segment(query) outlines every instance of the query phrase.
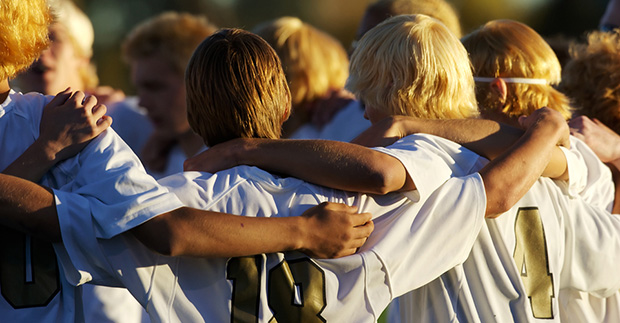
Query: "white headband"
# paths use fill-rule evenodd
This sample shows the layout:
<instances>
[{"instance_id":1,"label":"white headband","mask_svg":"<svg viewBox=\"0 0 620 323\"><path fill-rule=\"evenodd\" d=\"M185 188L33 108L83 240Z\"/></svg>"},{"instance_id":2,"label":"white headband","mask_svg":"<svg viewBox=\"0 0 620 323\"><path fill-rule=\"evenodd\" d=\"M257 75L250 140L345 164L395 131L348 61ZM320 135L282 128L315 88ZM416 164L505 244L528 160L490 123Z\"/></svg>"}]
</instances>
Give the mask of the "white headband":
<instances>
[{"instance_id":1,"label":"white headband","mask_svg":"<svg viewBox=\"0 0 620 323\"><path fill-rule=\"evenodd\" d=\"M504 82L509 83L533 84L544 85L548 85L549 83L550 82L544 79L528 78L517 78L519 77L510 78L496 77L498 78L486 77L474 77L474 80L480 82L491 82L496 79L502 79Z\"/></svg>"}]
</instances>

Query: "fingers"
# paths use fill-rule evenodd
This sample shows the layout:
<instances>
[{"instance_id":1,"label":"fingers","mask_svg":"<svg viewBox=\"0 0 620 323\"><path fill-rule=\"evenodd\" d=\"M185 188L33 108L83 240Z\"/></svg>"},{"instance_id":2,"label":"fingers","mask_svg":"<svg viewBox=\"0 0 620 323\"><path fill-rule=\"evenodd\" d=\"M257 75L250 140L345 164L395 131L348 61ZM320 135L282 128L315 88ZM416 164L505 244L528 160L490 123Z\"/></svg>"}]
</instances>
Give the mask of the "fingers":
<instances>
[{"instance_id":1,"label":"fingers","mask_svg":"<svg viewBox=\"0 0 620 323\"><path fill-rule=\"evenodd\" d=\"M354 227L354 233L353 238L356 239L365 239L373 232L374 228L374 222L370 221L367 222L362 225Z\"/></svg>"},{"instance_id":2,"label":"fingers","mask_svg":"<svg viewBox=\"0 0 620 323\"><path fill-rule=\"evenodd\" d=\"M71 95L71 89L69 86L68 88L58 93L48 104L48 106L58 106L64 104Z\"/></svg>"}]
</instances>

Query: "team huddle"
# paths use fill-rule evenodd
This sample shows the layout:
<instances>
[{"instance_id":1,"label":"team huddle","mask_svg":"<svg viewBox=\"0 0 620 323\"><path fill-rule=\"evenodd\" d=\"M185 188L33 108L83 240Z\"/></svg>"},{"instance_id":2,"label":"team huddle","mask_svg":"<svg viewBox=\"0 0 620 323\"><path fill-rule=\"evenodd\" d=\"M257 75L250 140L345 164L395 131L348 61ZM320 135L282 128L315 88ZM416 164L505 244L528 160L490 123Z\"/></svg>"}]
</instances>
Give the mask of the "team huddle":
<instances>
[{"instance_id":1,"label":"team huddle","mask_svg":"<svg viewBox=\"0 0 620 323\"><path fill-rule=\"evenodd\" d=\"M599 104L591 95L579 102L580 87L563 82L562 67L551 47L532 28L512 20L493 20L463 37L451 6L441 0L380 0L368 7L350 56L332 37L294 17L283 17L260 25L252 31L234 28L218 29L199 16L167 12L136 27L122 46L138 93L138 101L107 94L94 82L38 84L40 76L60 72L49 57L74 33L60 23L78 9L67 0L2 0L1 8L0 101L0 240L0 316L8 322L98 322L100 311L116 322L375 322L380 319L390 322L614 322L620 320L620 208L615 184L618 156L607 152L578 124L601 128L601 139L618 137L596 119L572 118L580 105ZM613 31L595 32L564 70L576 70L601 39L618 44L613 53L620 57L620 36ZM92 42L66 42L76 53L90 59ZM113 294L131 298L121 304L94 305L93 300L109 302ZM19 87L33 92L23 94L8 85L15 78Z\"/></svg>"}]
</instances>

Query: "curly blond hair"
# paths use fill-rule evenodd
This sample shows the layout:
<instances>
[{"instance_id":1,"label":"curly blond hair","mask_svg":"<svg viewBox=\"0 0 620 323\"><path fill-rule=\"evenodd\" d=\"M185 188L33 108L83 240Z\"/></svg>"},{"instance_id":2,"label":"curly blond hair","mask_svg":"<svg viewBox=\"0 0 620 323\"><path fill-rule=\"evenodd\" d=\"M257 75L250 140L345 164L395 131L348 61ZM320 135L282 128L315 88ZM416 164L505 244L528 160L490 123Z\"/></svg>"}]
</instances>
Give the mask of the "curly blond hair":
<instances>
[{"instance_id":1,"label":"curly blond hair","mask_svg":"<svg viewBox=\"0 0 620 323\"><path fill-rule=\"evenodd\" d=\"M538 33L526 25L516 21L508 20L493 20L462 38L463 44L469 53L475 76L484 77L524 78L545 79L549 84L535 84L507 83L508 94L502 108L502 112L510 117L516 117L530 114L535 110L542 107L548 107L558 111L568 120L571 116L571 109L568 98L552 86L559 84L561 77L561 67L558 59L553 50ZM489 82L476 82L476 96L481 109L494 109L498 106L499 98L492 89Z\"/></svg>"},{"instance_id":2,"label":"curly blond hair","mask_svg":"<svg viewBox=\"0 0 620 323\"><path fill-rule=\"evenodd\" d=\"M283 17L261 24L254 28L253 32L265 39L275 50L281 61L291 90L293 109L329 95L331 91L343 89L347 78L349 61L346 51L340 42L328 34L306 23L295 17Z\"/></svg>"},{"instance_id":3,"label":"curly blond hair","mask_svg":"<svg viewBox=\"0 0 620 323\"><path fill-rule=\"evenodd\" d=\"M620 134L620 72L620 35L616 29L612 32L594 31L588 35L586 44L573 44L570 49L571 58L564 68L562 81L559 89L569 96L578 113L589 117L598 119L614 131Z\"/></svg>"},{"instance_id":4,"label":"curly blond hair","mask_svg":"<svg viewBox=\"0 0 620 323\"><path fill-rule=\"evenodd\" d=\"M478 113L474 92L474 83L470 64L467 53L458 38L439 21L426 15L403 15L390 18L379 24L364 35L352 55L350 69L350 77L346 87L369 107L382 110L389 115L406 115L426 119L450 119L476 117Z\"/></svg>"},{"instance_id":5,"label":"curly blond hair","mask_svg":"<svg viewBox=\"0 0 620 323\"><path fill-rule=\"evenodd\" d=\"M127 37L122 46L122 53L126 62L130 64L135 60L158 55L168 62L173 69L181 75L183 75L188 61L196 47L207 37L213 34L218 28L209 22L206 17L189 14L187 13L165 12L137 26Z\"/></svg>"},{"instance_id":6,"label":"curly blond hair","mask_svg":"<svg viewBox=\"0 0 620 323\"><path fill-rule=\"evenodd\" d=\"M2 0L0 3L0 35L0 79L4 80L15 77L18 73L24 70L32 64L39 56L42 50L46 48L49 42L48 35L48 27L52 19L49 8L44 0Z\"/></svg>"}]
</instances>

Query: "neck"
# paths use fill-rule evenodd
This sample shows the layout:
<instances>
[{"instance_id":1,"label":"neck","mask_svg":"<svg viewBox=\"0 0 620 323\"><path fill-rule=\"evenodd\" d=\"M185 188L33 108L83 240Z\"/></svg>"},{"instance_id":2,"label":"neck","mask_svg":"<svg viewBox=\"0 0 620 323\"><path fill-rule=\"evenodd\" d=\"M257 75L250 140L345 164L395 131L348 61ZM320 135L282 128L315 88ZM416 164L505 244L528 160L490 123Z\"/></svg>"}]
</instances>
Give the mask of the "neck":
<instances>
[{"instance_id":1,"label":"neck","mask_svg":"<svg viewBox=\"0 0 620 323\"><path fill-rule=\"evenodd\" d=\"M5 80L0 81L0 103L4 102L7 98L9 94L10 90L8 79L3 79Z\"/></svg>"},{"instance_id":2,"label":"neck","mask_svg":"<svg viewBox=\"0 0 620 323\"><path fill-rule=\"evenodd\" d=\"M192 130L188 130L188 131L178 137L178 143L184 152L187 157L192 157L203 147L204 143L202 138L196 134Z\"/></svg>"}]
</instances>

